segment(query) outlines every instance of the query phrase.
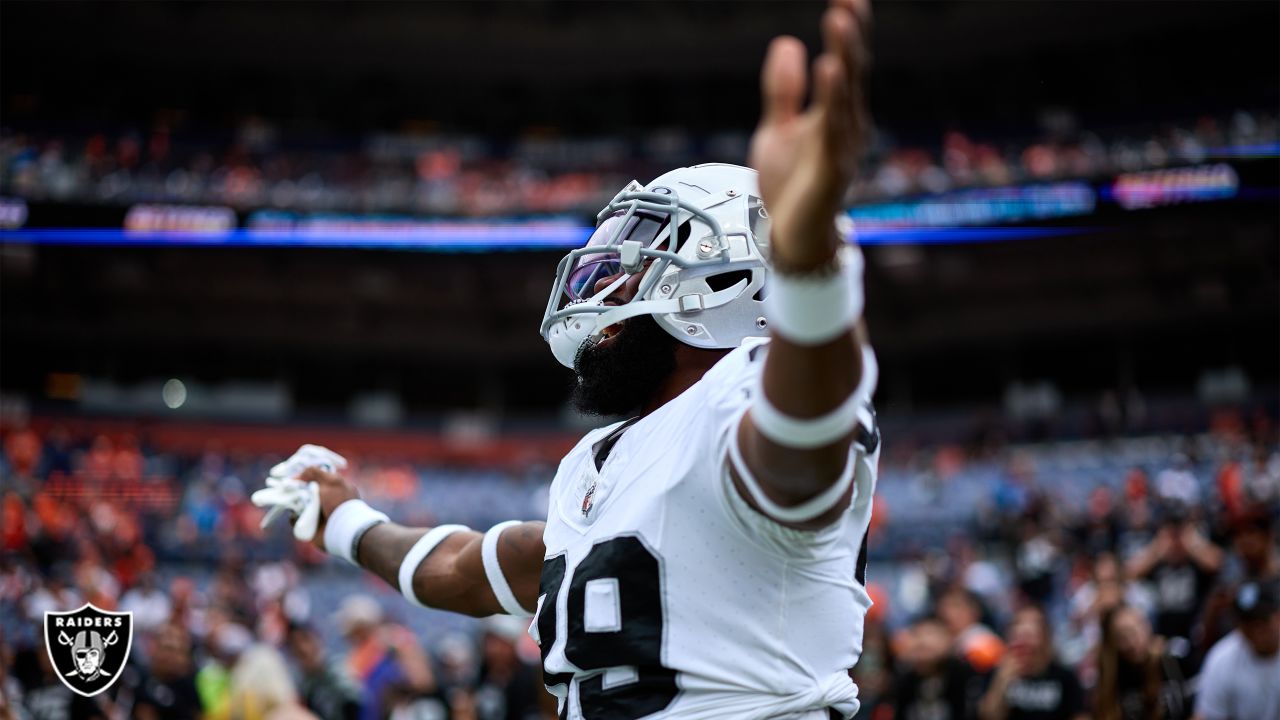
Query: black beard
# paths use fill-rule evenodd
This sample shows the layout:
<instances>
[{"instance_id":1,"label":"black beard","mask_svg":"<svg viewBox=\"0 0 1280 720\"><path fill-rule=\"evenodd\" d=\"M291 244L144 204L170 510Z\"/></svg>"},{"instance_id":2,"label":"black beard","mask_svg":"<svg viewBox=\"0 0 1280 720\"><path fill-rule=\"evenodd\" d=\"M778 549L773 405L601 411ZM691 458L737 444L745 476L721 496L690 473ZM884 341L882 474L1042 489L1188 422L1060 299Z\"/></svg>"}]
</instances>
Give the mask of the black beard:
<instances>
[{"instance_id":1,"label":"black beard","mask_svg":"<svg viewBox=\"0 0 1280 720\"><path fill-rule=\"evenodd\" d=\"M605 346L589 345L580 350L575 362L578 380L571 394L571 402L578 411L589 415L614 416L630 414L640 409L657 394L663 383L674 370L677 340L662 329L650 315L641 315L624 321L621 332Z\"/></svg>"}]
</instances>

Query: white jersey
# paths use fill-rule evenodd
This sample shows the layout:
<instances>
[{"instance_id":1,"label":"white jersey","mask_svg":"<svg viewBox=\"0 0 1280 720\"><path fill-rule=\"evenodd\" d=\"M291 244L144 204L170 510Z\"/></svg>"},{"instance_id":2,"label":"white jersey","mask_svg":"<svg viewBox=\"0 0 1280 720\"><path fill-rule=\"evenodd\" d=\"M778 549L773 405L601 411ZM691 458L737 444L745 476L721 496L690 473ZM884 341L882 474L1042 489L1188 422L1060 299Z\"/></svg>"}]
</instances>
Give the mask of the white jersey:
<instances>
[{"instance_id":1,"label":"white jersey","mask_svg":"<svg viewBox=\"0 0 1280 720\"><path fill-rule=\"evenodd\" d=\"M853 501L840 519L822 530L808 532L785 528L746 505L732 485L723 460L728 434L756 391L767 345L751 339L723 359L686 392L623 430L622 423L588 433L562 461L552 485L544 542L546 549L536 616L530 632L541 646L546 685L559 698L561 718L849 718L858 710L857 689L848 674L861 653L863 617L872 603L864 587L865 541L879 454L878 430L860 427ZM598 470L596 456L615 439Z\"/></svg>"}]
</instances>

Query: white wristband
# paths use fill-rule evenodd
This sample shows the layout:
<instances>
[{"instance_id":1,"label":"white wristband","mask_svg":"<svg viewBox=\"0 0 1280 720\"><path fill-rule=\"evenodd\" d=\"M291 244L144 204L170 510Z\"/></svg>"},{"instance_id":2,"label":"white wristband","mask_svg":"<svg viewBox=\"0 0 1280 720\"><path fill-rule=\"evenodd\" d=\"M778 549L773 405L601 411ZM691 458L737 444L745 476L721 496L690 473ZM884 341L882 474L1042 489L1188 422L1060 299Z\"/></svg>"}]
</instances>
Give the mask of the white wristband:
<instances>
[{"instance_id":1,"label":"white wristband","mask_svg":"<svg viewBox=\"0 0 1280 720\"><path fill-rule=\"evenodd\" d=\"M497 545L502 532L510 527L521 524L520 521L513 520L501 523L493 527L485 533L482 543L482 558L487 578L498 602L508 614L518 617L531 617L532 613L521 606L504 575L499 561Z\"/></svg>"},{"instance_id":2,"label":"white wristband","mask_svg":"<svg viewBox=\"0 0 1280 720\"><path fill-rule=\"evenodd\" d=\"M398 586L403 596L410 602L423 607L429 607L419 600L412 586L413 576L418 567L433 550L445 539L456 532L470 530L466 525L442 525L432 529L422 536L411 548L403 559L398 572Z\"/></svg>"},{"instance_id":3,"label":"white wristband","mask_svg":"<svg viewBox=\"0 0 1280 720\"><path fill-rule=\"evenodd\" d=\"M326 519L324 534L324 545L328 553L355 564L355 543L364 532L374 525L390 521L387 515L372 508L359 498L344 501Z\"/></svg>"},{"instance_id":4,"label":"white wristband","mask_svg":"<svg viewBox=\"0 0 1280 720\"><path fill-rule=\"evenodd\" d=\"M770 274L768 290L764 303L770 330L790 342L806 346L820 345L833 340L851 328L861 316L864 305L863 274L864 260L857 246L845 246L839 253L839 271L834 273L801 275L790 275L774 271Z\"/></svg>"},{"instance_id":5,"label":"white wristband","mask_svg":"<svg viewBox=\"0 0 1280 720\"><path fill-rule=\"evenodd\" d=\"M869 419L869 413L864 407L874 392L878 379L878 366L874 353L869 346L864 345L862 351L862 369L859 383L852 394L840 405L826 414L812 418L794 418L783 413L770 402L763 388L763 375L754 395L750 408L752 424L763 435L778 445L801 449L811 449L831 444L844 437L855 428L860 419Z\"/></svg>"}]
</instances>

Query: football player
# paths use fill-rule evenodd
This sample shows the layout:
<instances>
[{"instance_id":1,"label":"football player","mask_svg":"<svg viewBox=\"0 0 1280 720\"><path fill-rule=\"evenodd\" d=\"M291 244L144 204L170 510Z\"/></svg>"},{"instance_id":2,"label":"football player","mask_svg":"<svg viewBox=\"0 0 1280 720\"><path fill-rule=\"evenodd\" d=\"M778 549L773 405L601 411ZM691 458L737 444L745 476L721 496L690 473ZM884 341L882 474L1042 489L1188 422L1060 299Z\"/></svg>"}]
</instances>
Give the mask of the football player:
<instances>
[{"instance_id":1,"label":"football player","mask_svg":"<svg viewBox=\"0 0 1280 720\"><path fill-rule=\"evenodd\" d=\"M864 586L865 542L879 454L879 438L870 404L877 368L862 327L862 257L835 222L868 126L862 91L869 9L857 0L833 0L822 19L823 51L807 73L804 45L789 36L772 41L762 71L763 117L751 145L751 169L717 163L677 169L646 184L630 183L602 210L590 241L561 260L540 329L555 358L578 375L573 401L586 412L631 418L590 432L564 457L554 478L546 522L505 522L482 533L459 526L404 528L361 501L357 489L337 473L346 462L326 449L308 445L276 469L254 502L298 514L295 534L382 577L413 603L478 616L505 613L533 618L530 632L542 648L544 679L564 718L849 718L858 710L857 690L848 673L860 655L863 617L871 602Z\"/></svg>"}]
</instances>

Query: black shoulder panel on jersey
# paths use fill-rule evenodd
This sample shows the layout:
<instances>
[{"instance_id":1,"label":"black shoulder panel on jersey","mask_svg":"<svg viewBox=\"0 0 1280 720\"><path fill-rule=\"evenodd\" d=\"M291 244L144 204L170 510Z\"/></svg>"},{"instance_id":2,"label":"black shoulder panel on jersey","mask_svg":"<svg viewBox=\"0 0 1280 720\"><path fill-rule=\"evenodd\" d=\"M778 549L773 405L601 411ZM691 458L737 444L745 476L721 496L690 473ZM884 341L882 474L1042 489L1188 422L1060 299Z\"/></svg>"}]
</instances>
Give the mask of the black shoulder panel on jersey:
<instances>
[{"instance_id":1,"label":"black shoulder panel on jersey","mask_svg":"<svg viewBox=\"0 0 1280 720\"><path fill-rule=\"evenodd\" d=\"M860 585L866 586L866 572L868 561L868 538L869 532L864 534L855 566L855 579Z\"/></svg>"},{"instance_id":2,"label":"black shoulder panel on jersey","mask_svg":"<svg viewBox=\"0 0 1280 720\"><path fill-rule=\"evenodd\" d=\"M626 421L593 446L594 451L594 461L597 471L601 470L605 461L614 446L628 428L639 420L639 415Z\"/></svg>"},{"instance_id":3,"label":"black shoulder panel on jersey","mask_svg":"<svg viewBox=\"0 0 1280 720\"><path fill-rule=\"evenodd\" d=\"M872 454L877 450L880 443L880 433L874 407L869 401L865 405L871 415L871 428L860 422L855 437L855 442L859 444L867 454Z\"/></svg>"}]
</instances>

